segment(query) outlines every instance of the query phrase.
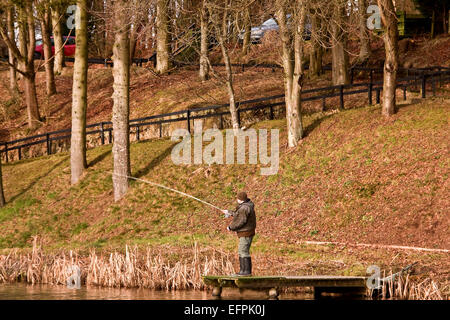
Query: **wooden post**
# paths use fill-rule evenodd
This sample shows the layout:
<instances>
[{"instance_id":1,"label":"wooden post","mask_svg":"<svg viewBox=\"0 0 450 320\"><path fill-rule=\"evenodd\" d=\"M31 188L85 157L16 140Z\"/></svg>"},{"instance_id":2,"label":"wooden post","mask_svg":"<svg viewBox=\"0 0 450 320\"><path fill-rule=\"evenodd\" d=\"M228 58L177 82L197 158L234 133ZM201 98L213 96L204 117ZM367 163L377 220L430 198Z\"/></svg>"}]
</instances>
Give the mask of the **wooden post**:
<instances>
[{"instance_id":1,"label":"wooden post","mask_svg":"<svg viewBox=\"0 0 450 320\"><path fill-rule=\"evenodd\" d=\"M162 138L162 122L160 122L159 125L159 137Z\"/></svg>"},{"instance_id":2,"label":"wooden post","mask_svg":"<svg viewBox=\"0 0 450 320\"><path fill-rule=\"evenodd\" d=\"M6 162L7 164L9 160L8 157L8 143L6 142L4 143L5 151Z\"/></svg>"},{"instance_id":3,"label":"wooden post","mask_svg":"<svg viewBox=\"0 0 450 320\"><path fill-rule=\"evenodd\" d=\"M103 145L105 144L104 129L104 124L102 121L100 125L101 137L101 144Z\"/></svg>"},{"instance_id":4,"label":"wooden post","mask_svg":"<svg viewBox=\"0 0 450 320\"><path fill-rule=\"evenodd\" d=\"M406 98L406 93L407 87L405 84L403 87L403 99L406 100L407 96Z\"/></svg>"},{"instance_id":5,"label":"wooden post","mask_svg":"<svg viewBox=\"0 0 450 320\"><path fill-rule=\"evenodd\" d=\"M49 134L47 132L46 136L47 152L48 155L51 155L51 143Z\"/></svg>"},{"instance_id":6,"label":"wooden post","mask_svg":"<svg viewBox=\"0 0 450 320\"><path fill-rule=\"evenodd\" d=\"M241 122L240 109L237 110L238 120L237 118L238 121L238 125L240 129L241 127Z\"/></svg>"},{"instance_id":7,"label":"wooden post","mask_svg":"<svg viewBox=\"0 0 450 320\"><path fill-rule=\"evenodd\" d=\"M339 89L340 93L340 110L343 110L344 108L344 93L343 95L344 91L343 93L344 89L344 86L342 85L341 84Z\"/></svg>"},{"instance_id":8,"label":"wooden post","mask_svg":"<svg viewBox=\"0 0 450 320\"><path fill-rule=\"evenodd\" d=\"M424 72L422 74L422 98L426 98L426 76Z\"/></svg>"},{"instance_id":9,"label":"wooden post","mask_svg":"<svg viewBox=\"0 0 450 320\"><path fill-rule=\"evenodd\" d=\"M212 296L215 297L220 297L222 292L222 287L218 286L220 287L214 287L212 292Z\"/></svg>"},{"instance_id":10,"label":"wooden post","mask_svg":"<svg viewBox=\"0 0 450 320\"><path fill-rule=\"evenodd\" d=\"M324 96L322 99L322 112L325 111L326 105L326 99Z\"/></svg>"},{"instance_id":11,"label":"wooden post","mask_svg":"<svg viewBox=\"0 0 450 320\"><path fill-rule=\"evenodd\" d=\"M436 85L434 75L431 76L432 92L433 96L437 95L436 94Z\"/></svg>"},{"instance_id":12,"label":"wooden post","mask_svg":"<svg viewBox=\"0 0 450 320\"><path fill-rule=\"evenodd\" d=\"M376 88L376 104L380 104L380 93L381 89L380 88Z\"/></svg>"},{"instance_id":13,"label":"wooden post","mask_svg":"<svg viewBox=\"0 0 450 320\"><path fill-rule=\"evenodd\" d=\"M138 142L140 139L140 127L138 124L136 127L136 138Z\"/></svg>"},{"instance_id":14,"label":"wooden post","mask_svg":"<svg viewBox=\"0 0 450 320\"><path fill-rule=\"evenodd\" d=\"M21 149L19 146L18 151L18 157L20 161L22 158L21 153Z\"/></svg>"},{"instance_id":15,"label":"wooden post","mask_svg":"<svg viewBox=\"0 0 450 320\"><path fill-rule=\"evenodd\" d=\"M109 131L109 138L108 136L109 144L113 143L112 142L112 129L111 128L107 131Z\"/></svg>"},{"instance_id":16,"label":"wooden post","mask_svg":"<svg viewBox=\"0 0 450 320\"><path fill-rule=\"evenodd\" d=\"M223 116L221 113L220 118L220 130L223 130L224 129Z\"/></svg>"},{"instance_id":17,"label":"wooden post","mask_svg":"<svg viewBox=\"0 0 450 320\"><path fill-rule=\"evenodd\" d=\"M189 133L191 132L190 119L190 110L187 110L187 129Z\"/></svg>"},{"instance_id":18,"label":"wooden post","mask_svg":"<svg viewBox=\"0 0 450 320\"><path fill-rule=\"evenodd\" d=\"M373 104L372 97L373 85L374 84L370 83L368 85L368 101L369 105L372 105Z\"/></svg>"},{"instance_id":19,"label":"wooden post","mask_svg":"<svg viewBox=\"0 0 450 320\"><path fill-rule=\"evenodd\" d=\"M274 120L274 113L273 106L271 106L270 109L270 119L273 120Z\"/></svg>"}]
</instances>

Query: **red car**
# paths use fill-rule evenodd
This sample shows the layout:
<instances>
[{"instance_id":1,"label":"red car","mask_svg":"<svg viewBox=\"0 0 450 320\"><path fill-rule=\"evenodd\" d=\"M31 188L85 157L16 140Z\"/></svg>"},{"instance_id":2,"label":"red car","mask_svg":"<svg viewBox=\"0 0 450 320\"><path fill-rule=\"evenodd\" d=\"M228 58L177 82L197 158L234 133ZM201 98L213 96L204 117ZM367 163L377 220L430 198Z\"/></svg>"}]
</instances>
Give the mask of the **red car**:
<instances>
[{"instance_id":1,"label":"red car","mask_svg":"<svg viewBox=\"0 0 450 320\"><path fill-rule=\"evenodd\" d=\"M64 48L64 54L66 57L70 57L75 55L75 51L76 47L75 38L74 36L66 37L68 36L63 36L63 43L65 43ZM35 58L38 59L43 59L44 57L43 41L44 40L40 39L36 41L35 54ZM51 37L52 49L53 56L55 52L54 43L53 37Z\"/></svg>"}]
</instances>

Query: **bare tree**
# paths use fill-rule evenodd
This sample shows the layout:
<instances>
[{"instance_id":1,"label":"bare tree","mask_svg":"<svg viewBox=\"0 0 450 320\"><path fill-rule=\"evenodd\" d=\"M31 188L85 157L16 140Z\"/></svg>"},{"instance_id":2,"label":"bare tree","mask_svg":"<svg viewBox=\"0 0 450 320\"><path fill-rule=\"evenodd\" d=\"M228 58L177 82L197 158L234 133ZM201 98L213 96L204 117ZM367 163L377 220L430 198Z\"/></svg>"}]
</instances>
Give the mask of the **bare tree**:
<instances>
[{"instance_id":1,"label":"bare tree","mask_svg":"<svg viewBox=\"0 0 450 320\"><path fill-rule=\"evenodd\" d=\"M63 17L64 7L63 2L59 1L53 1L51 8L51 16L53 32L54 46L55 50L54 67L54 73L61 74L62 70L65 65L64 58L64 47L63 49L64 44L62 32L62 25L61 18Z\"/></svg>"},{"instance_id":2,"label":"bare tree","mask_svg":"<svg viewBox=\"0 0 450 320\"><path fill-rule=\"evenodd\" d=\"M332 79L333 85L342 85L350 83L349 71L349 62L347 50L347 34L344 29L346 14L345 7L347 3L347 0L334 0L332 11L331 31L332 49Z\"/></svg>"},{"instance_id":3,"label":"bare tree","mask_svg":"<svg viewBox=\"0 0 450 320\"><path fill-rule=\"evenodd\" d=\"M398 65L398 36L397 17L394 5L392 0L377 0L380 11L381 18L384 28L383 38L385 46L384 80L383 81L383 91L382 114L388 117L396 112L396 95L395 97Z\"/></svg>"},{"instance_id":4,"label":"bare tree","mask_svg":"<svg viewBox=\"0 0 450 320\"><path fill-rule=\"evenodd\" d=\"M370 38L369 33L367 27L367 16L366 18L367 2L369 0L358 0L358 10L360 42L360 48L358 60L361 63L365 62L369 58L371 53L370 42Z\"/></svg>"},{"instance_id":5,"label":"bare tree","mask_svg":"<svg viewBox=\"0 0 450 320\"><path fill-rule=\"evenodd\" d=\"M225 81L224 80L226 86L229 98L229 107L231 115L232 127L236 135L238 134L239 126L239 118L236 104L235 93L233 85L233 75L230 56L227 44L227 40L229 35L228 28L229 16L233 0L227 0L225 1L212 1L208 4L209 16L210 21L213 26L215 32L214 33L219 43L221 50L226 72Z\"/></svg>"},{"instance_id":6,"label":"bare tree","mask_svg":"<svg viewBox=\"0 0 450 320\"><path fill-rule=\"evenodd\" d=\"M201 3L200 12L199 17L200 15L200 62L199 75L201 80L204 81L208 80L209 76L208 50L209 45L209 41L208 36L209 38L208 23L208 11L206 5L206 0L202 0Z\"/></svg>"},{"instance_id":7,"label":"bare tree","mask_svg":"<svg viewBox=\"0 0 450 320\"><path fill-rule=\"evenodd\" d=\"M303 137L303 127L301 115L301 97L303 74L302 58L303 54L303 37L306 13L306 1L297 1L291 6L289 0L275 0L275 6L276 12L275 16L277 20L282 44L282 62L284 74L285 99L288 136L288 143L289 147L295 147ZM292 12L290 24L288 22L288 12Z\"/></svg>"},{"instance_id":8,"label":"bare tree","mask_svg":"<svg viewBox=\"0 0 450 320\"><path fill-rule=\"evenodd\" d=\"M0 33L4 41L10 50L12 54L17 60L18 64L15 68L24 78L25 90L25 99L27 107L28 125L30 129L34 129L40 121L40 117L35 82L34 56L36 39L35 38L35 27L34 8L32 0L25 0L18 3L15 8L16 8L18 15L19 39L19 49L16 44L15 37L12 37L8 32L6 24L0 24ZM4 3L0 3L1 6L9 8L13 5L12 2L6 2L6 6Z\"/></svg>"},{"instance_id":9,"label":"bare tree","mask_svg":"<svg viewBox=\"0 0 450 320\"><path fill-rule=\"evenodd\" d=\"M156 71L159 73L164 73L168 71L170 67L170 47L169 43L170 39L169 26L169 0L157 0L157 15L156 20L157 38Z\"/></svg>"},{"instance_id":10,"label":"bare tree","mask_svg":"<svg viewBox=\"0 0 450 320\"><path fill-rule=\"evenodd\" d=\"M116 0L114 4L114 15L115 27L114 25L115 40L113 48L113 60L114 64L113 69L114 82L113 86L114 90L113 97L113 111L112 118L114 137L113 152L114 168L113 185L115 202L119 200L126 194L128 187L128 178L131 174L130 161L129 122L129 98L130 76L130 29L127 12L127 0Z\"/></svg>"},{"instance_id":11,"label":"bare tree","mask_svg":"<svg viewBox=\"0 0 450 320\"><path fill-rule=\"evenodd\" d=\"M16 59L11 48L8 48L9 61L10 67L9 65L9 70L10 90L13 92L18 92L17 78L16 67L17 69ZM14 27L14 19L15 11L13 6L12 6L7 9L7 34L10 39L14 39L15 38Z\"/></svg>"},{"instance_id":12,"label":"bare tree","mask_svg":"<svg viewBox=\"0 0 450 320\"><path fill-rule=\"evenodd\" d=\"M78 183L84 171L87 167L86 154L86 119L87 97L88 45L87 24L88 20L87 9L87 0L77 0L76 39L76 47L73 79L72 102L72 123L71 146L71 183L74 184Z\"/></svg>"},{"instance_id":13,"label":"bare tree","mask_svg":"<svg viewBox=\"0 0 450 320\"><path fill-rule=\"evenodd\" d=\"M247 55L250 46L251 36L251 25L250 10L248 6L246 6L244 11L243 13L244 27L244 31L242 47L242 55Z\"/></svg>"},{"instance_id":14,"label":"bare tree","mask_svg":"<svg viewBox=\"0 0 450 320\"><path fill-rule=\"evenodd\" d=\"M51 27L51 13L50 4L48 0L40 0L38 3L37 10L40 22L41 32L43 43L44 58L45 62L44 64L46 79L46 87L47 97L56 94L56 88L54 72L54 62L52 50L51 35L52 32Z\"/></svg>"}]
</instances>

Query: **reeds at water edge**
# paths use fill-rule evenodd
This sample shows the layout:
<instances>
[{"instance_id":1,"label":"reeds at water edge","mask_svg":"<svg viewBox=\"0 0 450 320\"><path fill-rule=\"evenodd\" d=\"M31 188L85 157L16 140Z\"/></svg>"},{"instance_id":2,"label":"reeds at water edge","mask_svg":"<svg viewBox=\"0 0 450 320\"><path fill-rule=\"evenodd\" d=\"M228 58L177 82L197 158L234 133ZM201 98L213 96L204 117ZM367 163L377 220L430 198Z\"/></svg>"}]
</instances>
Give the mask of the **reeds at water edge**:
<instances>
[{"instance_id":1,"label":"reeds at water edge","mask_svg":"<svg viewBox=\"0 0 450 320\"><path fill-rule=\"evenodd\" d=\"M143 288L168 290L205 289L202 279L202 275L215 274L230 274L235 272L232 264L231 255L209 248L200 248L196 243L187 257L181 258L177 261L171 261L167 258L171 252L165 252L160 248L156 249L148 247L143 250L136 247L131 248L126 245L124 254L116 251L106 255L98 253L92 249L86 257L82 257L73 251L50 254L45 254L35 238L32 252L27 254L19 254L17 250L11 252L7 255L0 255L0 283L20 281L32 284L66 284L67 280L72 274L72 266L78 266L81 271L81 282L86 285L91 285L107 287Z\"/></svg>"}]
</instances>

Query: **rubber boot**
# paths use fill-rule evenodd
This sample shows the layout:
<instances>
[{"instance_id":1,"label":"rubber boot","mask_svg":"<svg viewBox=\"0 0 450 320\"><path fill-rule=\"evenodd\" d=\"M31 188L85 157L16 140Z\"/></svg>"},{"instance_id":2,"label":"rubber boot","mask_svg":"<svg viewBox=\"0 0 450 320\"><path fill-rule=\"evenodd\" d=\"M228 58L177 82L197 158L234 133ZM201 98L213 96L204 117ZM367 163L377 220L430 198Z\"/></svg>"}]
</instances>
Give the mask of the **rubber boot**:
<instances>
[{"instance_id":1,"label":"rubber boot","mask_svg":"<svg viewBox=\"0 0 450 320\"><path fill-rule=\"evenodd\" d=\"M239 274L242 276L250 276L252 273L252 266L251 257L246 257L244 258L243 259L244 265L244 269L242 273Z\"/></svg>"},{"instance_id":2,"label":"rubber boot","mask_svg":"<svg viewBox=\"0 0 450 320\"><path fill-rule=\"evenodd\" d=\"M232 274L232 276L238 276L242 275L243 272L244 274L244 267L245 269L244 262L244 258L240 257L239 256L240 269L239 273L235 274Z\"/></svg>"}]
</instances>

